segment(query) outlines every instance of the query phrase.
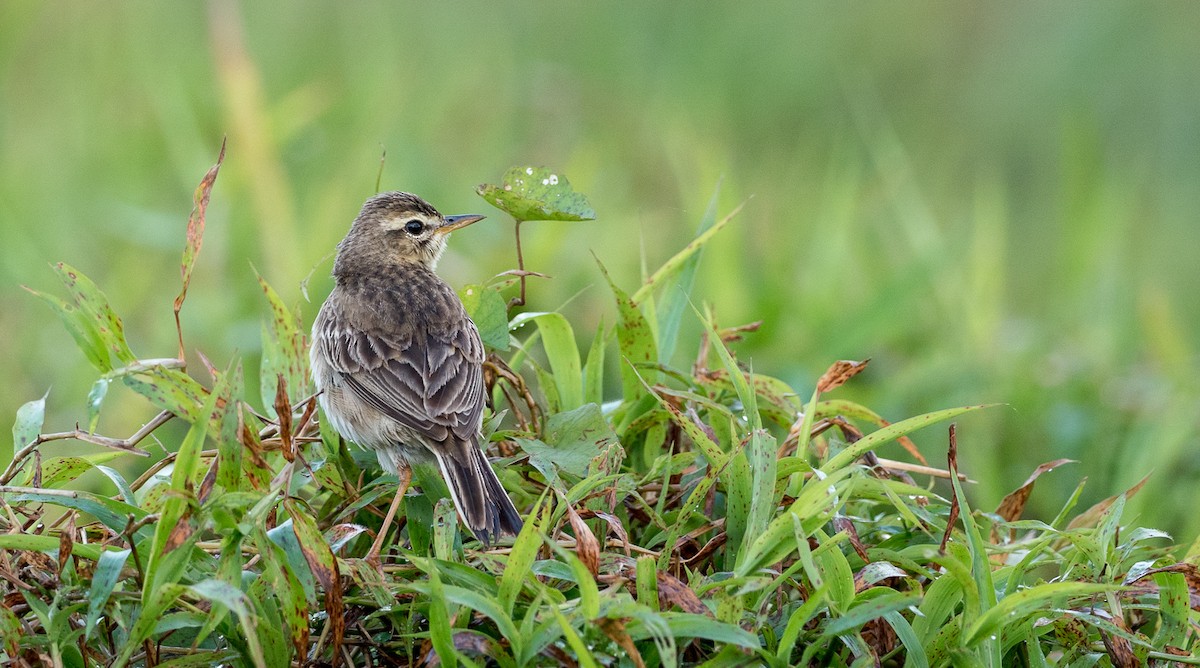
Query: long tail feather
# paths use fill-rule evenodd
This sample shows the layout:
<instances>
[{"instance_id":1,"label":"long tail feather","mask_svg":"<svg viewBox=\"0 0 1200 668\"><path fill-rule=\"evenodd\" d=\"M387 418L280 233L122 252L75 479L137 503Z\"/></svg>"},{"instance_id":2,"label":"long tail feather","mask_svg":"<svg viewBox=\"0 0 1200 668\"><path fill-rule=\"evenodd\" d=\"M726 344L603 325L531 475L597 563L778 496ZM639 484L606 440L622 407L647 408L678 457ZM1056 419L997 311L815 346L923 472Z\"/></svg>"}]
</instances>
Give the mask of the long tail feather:
<instances>
[{"instance_id":1,"label":"long tail feather","mask_svg":"<svg viewBox=\"0 0 1200 668\"><path fill-rule=\"evenodd\" d=\"M453 500L460 516L465 524L482 543L489 545L494 538L502 534L516 535L524 525L513 503L499 481L484 453L472 444L463 444L464 447L455 452L448 448L435 451L439 467L447 483Z\"/></svg>"}]
</instances>

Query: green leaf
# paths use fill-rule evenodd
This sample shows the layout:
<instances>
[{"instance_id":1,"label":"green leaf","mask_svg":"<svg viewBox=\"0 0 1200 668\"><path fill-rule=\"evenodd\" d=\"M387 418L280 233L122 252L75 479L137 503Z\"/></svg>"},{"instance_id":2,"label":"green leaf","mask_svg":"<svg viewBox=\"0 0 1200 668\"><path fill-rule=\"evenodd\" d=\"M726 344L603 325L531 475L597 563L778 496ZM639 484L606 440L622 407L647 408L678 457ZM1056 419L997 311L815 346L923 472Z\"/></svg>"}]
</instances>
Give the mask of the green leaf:
<instances>
[{"instance_id":1,"label":"green leaf","mask_svg":"<svg viewBox=\"0 0 1200 668\"><path fill-rule=\"evenodd\" d=\"M53 267L56 273L75 301L80 313L90 320L87 325L94 329L96 336L104 346L107 354L111 355L124 364L136 363L137 358L130 349L126 341L122 321L114 312L106 296L89 278L74 268L63 263L58 263Z\"/></svg>"},{"instance_id":2,"label":"green leaf","mask_svg":"<svg viewBox=\"0 0 1200 668\"><path fill-rule=\"evenodd\" d=\"M545 351L550 364L558 394L560 410L568 411L579 408L583 403L583 380L579 352L576 344L572 327L562 314L553 312L522 313L515 317L510 326L517 329L530 320L537 323Z\"/></svg>"},{"instance_id":3,"label":"green leaf","mask_svg":"<svg viewBox=\"0 0 1200 668\"><path fill-rule=\"evenodd\" d=\"M1033 615L1044 614L1047 609L1054 608L1063 600L1072 597L1084 597L1109 592L1119 591L1121 587L1114 585L1083 582L1053 582L1039 584L1007 596L982 614L968 630L964 640L967 646L972 646L995 635L1003 628L1012 626L1015 620L1021 620Z\"/></svg>"},{"instance_id":4,"label":"green leaf","mask_svg":"<svg viewBox=\"0 0 1200 668\"><path fill-rule=\"evenodd\" d=\"M54 310L80 349L91 364L102 372L109 372L114 367L93 320L87 314L58 297L25 287L25 290L42 300Z\"/></svg>"},{"instance_id":5,"label":"green leaf","mask_svg":"<svg viewBox=\"0 0 1200 668\"><path fill-rule=\"evenodd\" d=\"M92 581L88 596L89 603L86 621L85 637L90 638L95 625L120 577L123 568L132 550L126 549L106 551L100 554L93 574Z\"/></svg>"},{"instance_id":6,"label":"green leaf","mask_svg":"<svg viewBox=\"0 0 1200 668\"><path fill-rule=\"evenodd\" d=\"M619 350L623 359L620 367L622 375L623 397L626 402L633 402L641 395L642 382L638 373L639 368L646 369L644 376L647 384L652 385L657 382L658 373L652 369L657 362L657 345L654 334L648 321L634 300L615 284L602 263L597 259L597 263L613 293L618 306L619 320L616 330Z\"/></svg>"},{"instance_id":7,"label":"green leaf","mask_svg":"<svg viewBox=\"0 0 1200 668\"><path fill-rule=\"evenodd\" d=\"M516 166L509 169L504 175L500 185L482 184L475 191L488 202L520 221L544 220L551 221L582 221L595 219L595 213L585 195L573 190L566 177L544 167Z\"/></svg>"},{"instance_id":8,"label":"green leaf","mask_svg":"<svg viewBox=\"0 0 1200 668\"><path fill-rule=\"evenodd\" d=\"M616 435L596 404L586 404L572 411L552 415L547 422L544 441L521 438L514 439L524 451L530 455L530 463L550 479L558 479L557 472L564 471L578 478L587 477L589 464L597 457L605 453L612 447L619 447Z\"/></svg>"},{"instance_id":9,"label":"green leaf","mask_svg":"<svg viewBox=\"0 0 1200 668\"><path fill-rule=\"evenodd\" d=\"M919 429L980 409L991 407L991 405L976 405L971 406L939 410L909 418L877 430L859 440L829 459L821 468L825 473L831 473L850 464L868 451L876 449L882 445Z\"/></svg>"},{"instance_id":10,"label":"green leaf","mask_svg":"<svg viewBox=\"0 0 1200 668\"><path fill-rule=\"evenodd\" d=\"M498 290L477 284L472 284L463 287L458 294L469 316L476 326L484 345L495 350L508 351L510 342L509 325L506 302Z\"/></svg>"},{"instance_id":11,"label":"green leaf","mask_svg":"<svg viewBox=\"0 0 1200 668\"><path fill-rule=\"evenodd\" d=\"M498 604L507 616L511 616L517 597L530 573L531 568L543 543L540 526L545 524L550 516L550 508L540 502L532 511L518 535L511 550L499 583Z\"/></svg>"},{"instance_id":12,"label":"green leaf","mask_svg":"<svg viewBox=\"0 0 1200 668\"><path fill-rule=\"evenodd\" d=\"M760 645L756 636L734 624L724 623L703 615L688 613L668 613L660 614L666 622L671 635L677 638L699 638L756 650ZM625 629L634 640L644 640L652 637L651 630L642 624L632 623Z\"/></svg>"},{"instance_id":13,"label":"green leaf","mask_svg":"<svg viewBox=\"0 0 1200 668\"><path fill-rule=\"evenodd\" d=\"M887 591L882 595L877 596L853 607L844 615L831 620L824 630L823 636L830 638L857 630L867 623L884 616L889 613L900 611L919 604L921 600L920 594Z\"/></svg>"},{"instance_id":14,"label":"green leaf","mask_svg":"<svg viewBox=\"0 0 1200 668\"><path fill-rule=\"evenodd\" d=\"M39 534L17 533L0 533L0 549L33 551L47 553L57 552L61 547L60 537ZM75 543L72 548L73 555L91 560L98 560L105 550L100 545Z\"/></svg>"},{"instance_id":15,"label":"green leaf","mask_svg":"<svg viewBox=\"0 0 1200 668\"><path fill-rule=\"evenodd\" d=\"M94 432L99 420L101 405L107 393L111 380L108 378L100 378L93 385L87 397L88 421L88 432Z\"/></svg>"},{"instance_id":16,"label":"green leaf","mask_svg":"<svg viewBox=\"0 0 1200 668\"><path fill-rule=\"evenodd\" d=\"M237 616L243 628L245 639L249 647L250 657L257 668L267 668L268 664L260 640L252 604L244 592L223 581L215 579L207 579L187 588L193 595L225 606Z\"/></svg>"},{"instance_id":17,"label":"green leaf","mask_svg":"<svg viewBox=\"0 0 1200 668\"><path fill-rule=\"evenodd\" d=\"M182 287L174 303L174 309L177 318L187 293L194 264L202 245L206 219L206 213L212 189L224 159L226 144L223 140L217 161L204 176L194 192L194 207L189 217L186 232L186 243L181 262Z\"/></svg>"},{"instance_id":18,"label":"green leaf","mask_svg":"<svg viewBox=\"0 0 1200 668\"><path fill-rule=\"evenodd\" d=\"M697 237L682 250L660 267L633 296L635 302L648 296L654 287L662 287L657 310L658 324L658 358L669 363L673 355L683 314L690 298L702 250L705 243L730 220L731 216L725 218L714 227L720 184L710 200L697 230Z\"/></svg>"},{"instance_id":19,"label":"green leaf","mask_svg":"<svg viewBox=\"0 0 1200 668\"><path fill-rule=\"evenodd\" d=\"M18 409L12 431L14 449L5 460L11 460L14 453L33 442L40 434L44 425L45 409L45 401L49 392L39 399L31 401L24 404Z\"/></svg>"},{"instance_id":20,"label":"green leaf","mask_svg":"<svg viewBox=\"0 0 1200 668\"><path fill-rule=\"evenodd\" d=\"M603 318L601 318L587 356L583 371L583 401L588 403L603 404L604 390L604 364L606 345L605 327Z\"/></svg>"},{"instance_id":21,"label":"green leaf","mask_svg":"<svg viewBox=\"0 0 1200 668\"><path fill-rule=\"evenodd\" d=\"M114 532L119 533L123 531L131 514L138 521L146 516L147 512L136 506L87 492L79 491L43 490L35 488L17 488L9 487L3 493L6 499L12 503L29 502L46 503L74 509L89 513ZM153 528L144 526L135 533L139 539L149 535Z\"/></svg>"},{"instance_id":22,"label":"green leaf","mask_svg":"<svg viewBox=\"0 0 1200 668\"><path fill-rule=\"evenodd\" d=\"M293 402L311 393L308 375L308 348L305 333L301 330L299 316L285 305L281 297L260 275L258 280L271 308L271 319L263 322L262 331L263 352L260 370L260 389L264 408L271 417L276 417L272 401L276 395L278 375L284 376L289 397Z\"/></svg>"}]
</instances>

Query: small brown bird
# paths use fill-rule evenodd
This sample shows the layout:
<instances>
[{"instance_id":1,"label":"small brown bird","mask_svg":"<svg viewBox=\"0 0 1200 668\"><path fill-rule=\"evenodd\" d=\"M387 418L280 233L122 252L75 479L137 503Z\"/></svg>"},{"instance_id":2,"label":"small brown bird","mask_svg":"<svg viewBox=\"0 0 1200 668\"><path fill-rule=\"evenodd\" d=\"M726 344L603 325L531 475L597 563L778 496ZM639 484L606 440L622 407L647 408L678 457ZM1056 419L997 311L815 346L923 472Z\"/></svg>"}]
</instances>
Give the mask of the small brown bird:
<instances>
[{"instance_id":1,"label":"small brown bird","mask_svg":"<svg viewBox=\"0 0 1200 668\"><path fill-rule=\"evenodd\" d=\"M334 265L335 286L314 322L311 363L321 405L334 428L343 436L364 447L375 450L382 468L399 476L400 487L367 558L377 562L384 537L411 479L410 464L436 460L462 521L484 545L502 533L517 534L523 522L479 445L485 396L482 369L484 350L479 333L453 289L433 271L446 246L449 233L485 218L480 215L444 216L417 195L390 191L368 199L338 248Z\"/></svg>"}]
</instances>

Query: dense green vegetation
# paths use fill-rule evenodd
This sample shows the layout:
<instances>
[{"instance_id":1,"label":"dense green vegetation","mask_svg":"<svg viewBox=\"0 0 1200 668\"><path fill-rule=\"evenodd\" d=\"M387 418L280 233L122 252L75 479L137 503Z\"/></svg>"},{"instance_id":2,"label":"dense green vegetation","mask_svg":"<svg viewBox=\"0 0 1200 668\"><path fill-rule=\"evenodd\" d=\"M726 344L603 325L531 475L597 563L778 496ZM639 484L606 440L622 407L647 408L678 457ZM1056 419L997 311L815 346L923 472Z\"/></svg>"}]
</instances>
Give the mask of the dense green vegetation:
<instances>
[{"instance_id":1,"label":"dense green vegetation","mask_svg":"<svg viewBox=\"0 0 1200 668\"><path fill-rule=\"evenodd\" d=\"M294 305L304 278L313 297L328 291L328 254L375 183L381 146L389 152L382 187L416 191L443 210L465 214L480 205L469 190L517 162L555 165L589 194L604 224L543 226L523 238L530 267L555 277L541 285L541 308L562 307L581 333L592 330L608 296L587 260L593 249L619 277L661 263L688 240L719 180L723 210L747 202L732 234L711 250L696 290L730 322L765 322L742 343L742 355L796 387L810 387L830 359L873 359L871 370L845 392L893 419L941 406L1000 401L1010 407L969 418L975 436L962 461L980 501L993 505L1043 460L1066 457L1080 462L1046 478L1032 502L1039 517L1051 517L1083 476L1088 504L1155 472L1131 510L1182 537L1200 533L1195 463L1196 350L1200 349L1200 264L1195 262L1200 96L1188 64L1200 60L1195 3L1079 7L1020 2L984 7L929 4L825 6L770 1L751 13L735 2L690 10L657 4L496 8L487 3L299 3L289 11L257 4L75 6L64 12L40 2L9 2L0 7L0 326L0 416L55 387L47 422L57 431L73 425L93 380L61 353L69 338L42 323L42 306L18 287L52 288L47 262L66 257L104 287L144 351L173 351L173 332L159 325L173 288L162 280L176 265L179 214L224 134L232 152L200 265L212 279L194 290L184 318L194 346L222 359L241 351L253 369L259 329L254 268ZM515 265L506 227L490 220L455 245L442 265L451 284L480 282ZM101 424L110 433L132 431L143 416L136 398L115 390ZM917 436L927 457L940 457L941 440Z\"/></svg>"},{"instance_id":2,"label":"dense green vegetation","mask_svg":"<svg viewBox=\"0 0 1200 668\"><path fill-rule=\"evenodd\" d=\"M461 291L491 351L485 369L494 411L484 425L502 480L528 519L513 543L485 549L465 537L437 473L416 469L422 493L405 497L399 536L378 569L362 557L397 480L380 474L373 455L350 448L319 419L308 368L303 320L266 282L260 372L248 377L240 360L209 360L191 372L183 359L141 359L131 350L123 323L102 291L76 268L56 265L67 299L41 292L100 376L89 395L89 430L98 422L110 386L124 385L160 414L130 439L110 439L87 430L43 435L44 398L19 410L13 436L20 449L0 480L0 552L3 556L0 656L10 665L157 666L415 665L427 663L516 666L838 665L1146 665L1196 653L1192 605L1200 587L1200 570L1175 556L1163 532L1128 526L1126 508L1137 487L1080 511L1080 487L1050 523L1021 518L1037 477L1065 461L1046 462L991 513L974 512L963 491L954 425L949 430L948 470L913 466L910 433L979 410L980 406L940 410L890 424L867 407L835 396L867 363L838 361L805 393L737 361L735 344L751 326L723 326L713 310L690 301L701 254L731 223L712 199L694 241L633 285L598 266L614 303L581 356L571 321L558 311L507 313L509 278ZM591 209L557 176L558 188L530 193L522 187L480 189L490 201L521 217L590 218ZM197 189L174 311L183 311L202 243L215 166ZM109 451L75 458L41 454L65 437L108 447ZM133 483L108 463L138 453L154 461ZM187 423L184 437L143 450L166 421ZM616 349L621 394L606 396L606 360ZM94 469L107 478L104 493L80 489L79 478ZM252 379L272 401L257 406L245 399ZM703 323L697 340L680 335L683 320ZM690 366L668 364L677 349L689 351ZM926 481L931 475L949 479L945 494Z\"/></svg>"}]
</instances>

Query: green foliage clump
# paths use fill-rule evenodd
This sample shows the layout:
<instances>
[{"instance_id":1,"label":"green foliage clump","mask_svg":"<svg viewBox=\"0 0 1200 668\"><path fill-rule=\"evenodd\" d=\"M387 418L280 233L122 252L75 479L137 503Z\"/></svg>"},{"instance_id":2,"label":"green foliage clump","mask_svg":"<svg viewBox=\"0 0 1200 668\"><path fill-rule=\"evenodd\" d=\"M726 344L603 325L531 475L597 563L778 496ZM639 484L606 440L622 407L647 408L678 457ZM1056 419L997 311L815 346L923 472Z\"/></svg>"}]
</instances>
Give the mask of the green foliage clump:
<instances>
[{"instance_id":1,"label":"green foliage clump","mask_svg":"<svg viewBox=\"0 0 1200 668\"><path fill-rule=\"evenodd\" d=\"M43 399L21 408L13 431L17 450L0 480L0 658L13 665L160 666L410 665L440 659L443 664L667 666L688 665L1129 665L1168 660L1196 663L1196 566L1173 559L1164 533L1121 525L1125 501L1137 488L1076 514L1074 496L1050 523L1020 518L1037 475L1064 462L1049 462L990 514L969 507L958 472L952 428L948 471L884 459L875 453L907 443L906 434L981 408L945 409L890 424L865 406L827 396L862 370L866 363L837 363L805 397L778 379L751 371L731 347L745 327L724 328L689 300L702 249L733 217L718 218L712 204L694 241L631 291L600 267L615 302L614 326L599 325L583 357L571 322L555 311L510 314L501 293L513 280L464 288L462 295L490 348L485 375L494 408L484 433L502 481L528 520L512 543L486 549L464 534L437 475L417 475L422 494L406 497L399 534L380 571L362 559L396 482L320 420L310 385L302 319L262 280L270 314L263 328L262 406L248 404L243 369L237 360L195 374L178 358L147 359L134 355L104 294L79 271L57 266L70 299L39 295L57 311L100 377L89 399L89 429L42 434ZM111 383L123 383L160 412L137 435L121 440L95 435L96 418ZM152 454L139 444L172 419L190 425L182 439L134 481L107 464L116 458ZM217 168L202 182L190 224L177 317L203 236L204 210ZM68 437L107 447L100 455L43 458L44 444ZM92 468L107 476L112 494L83 490L76 480ZM704 323L701 341L679 341L680 321L696 316ZM946 478L949 485L919 484L912 476ZM673 363L690 352L691 366Z\"/></svg>"}]
</instances>

